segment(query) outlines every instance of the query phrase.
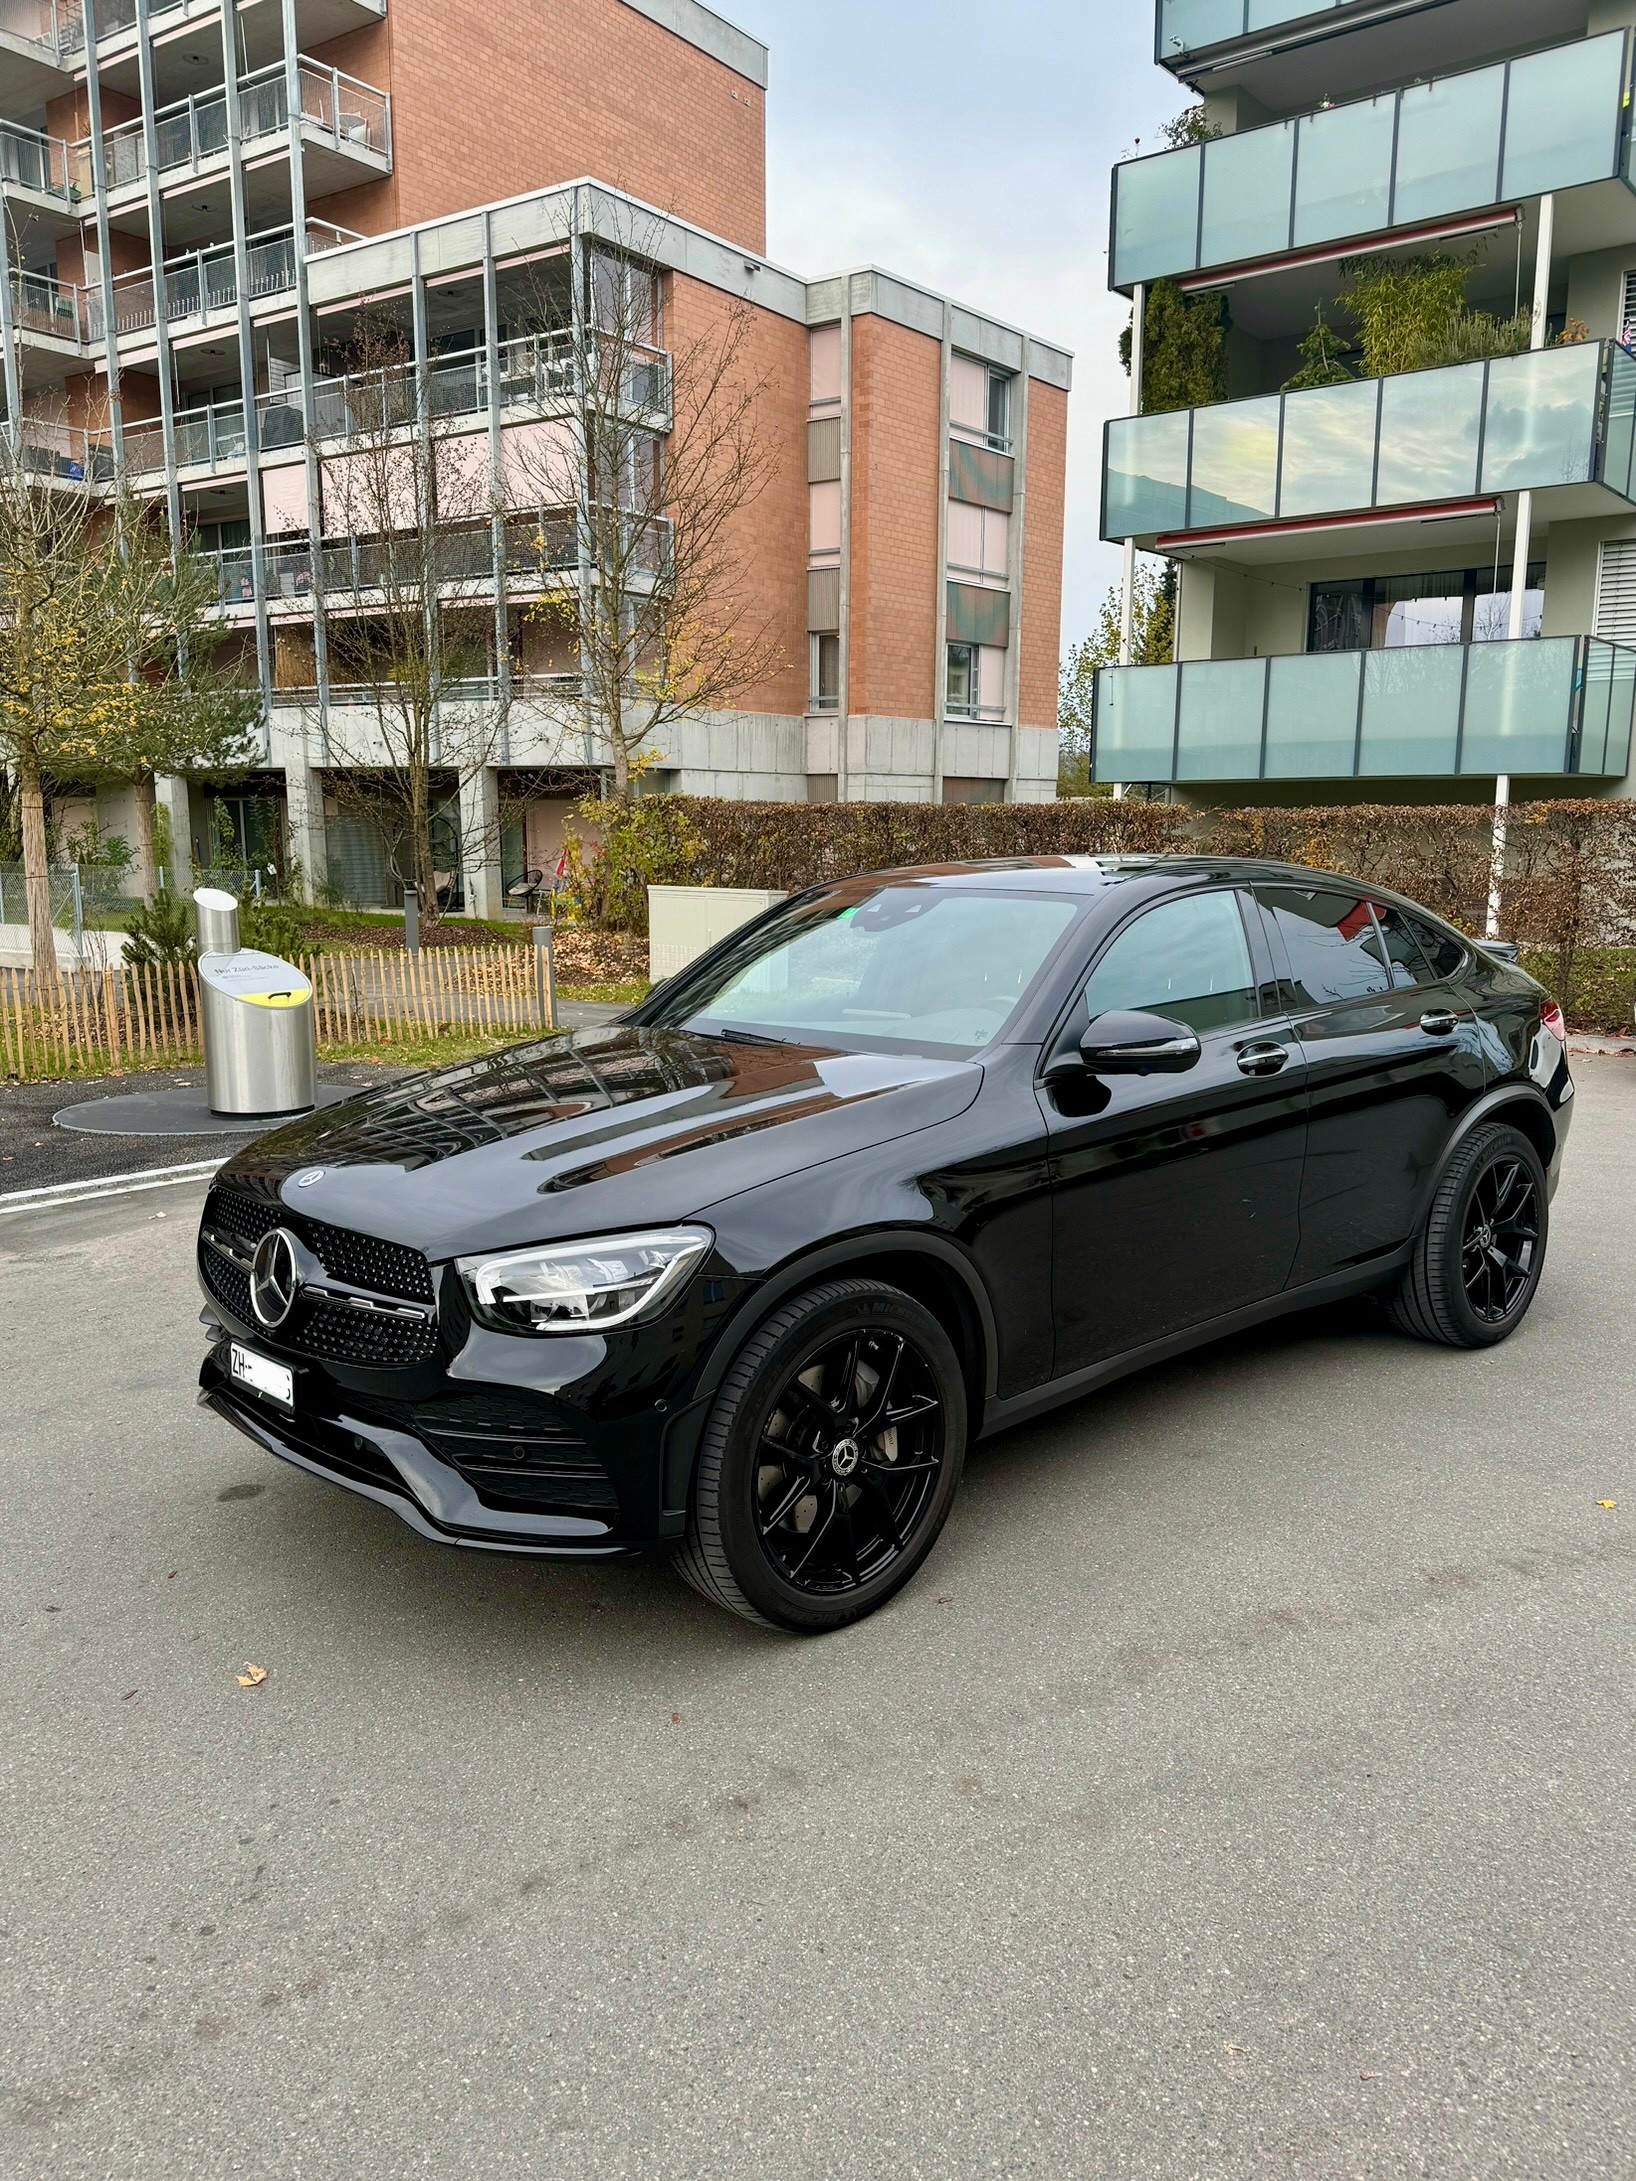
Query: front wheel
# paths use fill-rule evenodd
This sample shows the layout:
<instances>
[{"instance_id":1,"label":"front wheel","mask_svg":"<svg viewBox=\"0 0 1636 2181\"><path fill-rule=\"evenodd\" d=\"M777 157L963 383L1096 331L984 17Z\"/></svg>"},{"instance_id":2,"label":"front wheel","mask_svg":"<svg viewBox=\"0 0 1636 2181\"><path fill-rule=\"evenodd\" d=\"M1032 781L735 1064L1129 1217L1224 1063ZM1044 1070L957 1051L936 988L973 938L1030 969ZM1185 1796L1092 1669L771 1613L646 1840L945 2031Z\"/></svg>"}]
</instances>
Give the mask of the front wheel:
<instances>
[{"instance_id":1,"label":"front wheel","mask_svg":"<svg viewBox=\"0 0 1636 2181\"><path fill-rule=\"evenodd\" d=\"M1543 1271L1548 1235L1548 1195L1544 1168L1534 1145L1516 1128L1498 1122L1476 1129L1456 1150L1439 1183L1409 1265L1388 1302L1388 1314L1401 1331L1451 1347L1480 1348L1497 1344L1516 1330L1532 1304Z\"/></svg>"},{"instance_id":2,"label":"front wheel","mask_svg":"<svg viewBox=\"0 0 1636 2181\"><path fill-rule=\"evenodd\" d=\"M966 1392L958 1358L943 1327L924 1307L894 1287L863 1279L837 1279L799 1295L780 1307L752 1337L727 1374L706 1429L694 1482L687 1535L677 1560L680 1571L704 1596L747 1619L795 1633L817 1634L840 1628L876 1610L908 1582L936 1542L958 1487L967 1434Z\"/></svg>"}]
</instances>

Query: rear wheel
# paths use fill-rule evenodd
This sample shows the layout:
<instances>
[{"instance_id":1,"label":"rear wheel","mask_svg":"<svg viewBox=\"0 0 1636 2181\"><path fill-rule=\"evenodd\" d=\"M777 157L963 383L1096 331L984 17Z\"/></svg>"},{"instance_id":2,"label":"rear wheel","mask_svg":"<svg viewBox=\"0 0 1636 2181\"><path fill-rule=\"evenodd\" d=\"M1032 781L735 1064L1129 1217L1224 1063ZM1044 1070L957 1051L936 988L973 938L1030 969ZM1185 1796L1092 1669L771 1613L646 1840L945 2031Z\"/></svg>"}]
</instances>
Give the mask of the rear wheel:
<instances>
[{"instance_id":1,"label":"rear wheel","mask_svg":"<svg viewBox=\"0 0 1636 2181\"><path fill-rule=\"evenodd\" d=\"M1532 1304L1543 1269L1548 1237L1547 1187L1543 1165L1532 1143L1516 1128L1496 1122L1476 1130L1457 1149L1437 1189L1409 1266L1388 1303L1388 1313L1399 1329L1422 1339L1454 1347L1477 1348L1497 1344L1516 1330Z\"/></svg>"},{"instance_id":2,"label":"rear wheel","mask_svg":"<svg viewBox=\"0 0 1636 2181\"><path fill-rule=\"evenodd\" d=\"M786 1302L753 1336L726 1376L701 1447L680 1571L704 1596L745 1618L795 1633L817 1634L844 1626L877 1609L909 1581L936 1541L958 1486L967 1428L964 1380L950 1338L928 1310L900 1291L872 1280L846 1279L826 1283Z\"/></svg>"}]
</instances>

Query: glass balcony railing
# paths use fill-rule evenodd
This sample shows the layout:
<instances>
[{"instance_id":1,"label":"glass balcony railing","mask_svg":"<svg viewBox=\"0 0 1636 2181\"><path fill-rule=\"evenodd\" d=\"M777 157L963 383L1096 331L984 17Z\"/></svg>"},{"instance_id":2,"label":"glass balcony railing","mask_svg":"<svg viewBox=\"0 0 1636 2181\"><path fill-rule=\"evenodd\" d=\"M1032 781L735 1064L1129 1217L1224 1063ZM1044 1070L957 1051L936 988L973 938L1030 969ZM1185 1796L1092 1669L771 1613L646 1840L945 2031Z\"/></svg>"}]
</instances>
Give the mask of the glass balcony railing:
<instances>
[{"instance_id":1,"label":"glass balcony railing","mask_svg":"<svg viewBox=\"0 0 1636 2181\"><path fill-rule=\"evenodd\" d=\"M1158 0L1157 57L1161 64L1174 65L1194 54L1261 32L1309 21L1315 29L1326 26L1328 17L1347 12L1366 14L1370 0ZM1438 0L1422 0L1423 5L1436 5Z\"/></svg>"},{"instance_id":2,"label":"glass balcony railing","mask_svg":"<svg viewBox=\"0 0 1636 2181\"><path fill-rule=\"evenodd\" d=\"M1378 236L1453 215L1625 176L1626 95L1631 75L1627 34L1621 30L1275 124L1127 163L1115 170L1112 261L1114 287L1254 261L1354 237Z\"/></svg>"},{"instance_id":3,"label":"glass balcony railing","mask_svg":"<svg viewBox=\"0 0 1636 2181\"><path fill-rule=\"evenodd\" d=\"M1191 663L1172 667L1104 669L1096 686L1094 776L1099 783L1186 782L1535 775L1623 778L1628 770L1636 701L1636 650L1585 636Z\"/></svg>"},{"instance_id":4,"label":"glass balcony railing","mask_svg":"<svg viewBox=\"0 0 1636 2181\"><path fill-rule=\"evenodd\" d=\"M23 417L16 426L0 426L13 441L20 465L29 475L74 484L112 482L115 473L112 447L77 427Z\"/></svg>"},{"instance_id":5,"label":"glass balcony railing","mask_svg":"<svg viewBox=\"0 0 1636 2181\"><path fill-rule=\"evenodd\" d=\"M386 95L342 72L301 58L298 68L301 125L329 141L336 148L390 157L390 102ZM154 170L164 179L203 169L228 151L228 115L225 91L218 91L162 109L154 123ZM290 125L287 78L281 65L243 79L238 86L240 141L246 147L284 132ZM108 190L118 191L144 180L149 167L144 125L136 121L105 133L104 168Z\"/></svg>"},{"instance_id":6,"label":"glass balcony railing","mask_svg":"<svg viewBox=\"0 0 1636 2181\"><path fill-rule=\"evenodd\" d=\"M1636 436L1636 357L1616 343L1583 343L1508 358L1110 422L1105 437L1103 536L1116 540L1298 521L1303 518L1432 505L1480 496L1598 482L1627 502L1633 498L1633 440Z\"/></svg>"},{"instance_id":7,"label":"glass balcony railing","mask_svg":"<svg viewBox=\"0 0 1636 2181\"><path fill-rule=\"evenodd\" d=\"M315 389L316 434L323 439L342 439L407 425L415 420L420 375L412 363L369 374L319 381ZM550 409L574 398L577 382L573 338L567 331L519 337L500 346L496 399L500 409ZM434 420L444 422L485 414L489 406L489 370L484 351L434 358L424 372L426 413ZM671 402L670 359L661 351L643 349L623 359L626 378L624 401L630 411L668 416Z\"/></svg>"}]
</instances>

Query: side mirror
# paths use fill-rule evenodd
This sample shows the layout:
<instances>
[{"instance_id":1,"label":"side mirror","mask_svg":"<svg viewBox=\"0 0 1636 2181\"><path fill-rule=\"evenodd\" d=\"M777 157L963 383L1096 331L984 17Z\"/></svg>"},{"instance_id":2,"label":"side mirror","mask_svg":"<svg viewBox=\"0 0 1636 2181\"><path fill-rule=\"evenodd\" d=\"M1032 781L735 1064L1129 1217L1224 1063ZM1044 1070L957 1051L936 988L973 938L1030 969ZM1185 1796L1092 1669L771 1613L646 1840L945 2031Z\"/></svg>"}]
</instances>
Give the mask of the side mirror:
<instances>
[{"instance_id":1,"label":"side mirror","mask_svg":"<svg viewBox=\"0 0 1636 2181\"><path fill-rule=\"evenodd\" d=\"M1201 1056L1200 1038L1184 1024L1147 1012L1111 1011L1092 1020L1080 1038L1078 1064L1094 1076L1180 1074L1194 1068Z\"/></svg>"}]
</instances>

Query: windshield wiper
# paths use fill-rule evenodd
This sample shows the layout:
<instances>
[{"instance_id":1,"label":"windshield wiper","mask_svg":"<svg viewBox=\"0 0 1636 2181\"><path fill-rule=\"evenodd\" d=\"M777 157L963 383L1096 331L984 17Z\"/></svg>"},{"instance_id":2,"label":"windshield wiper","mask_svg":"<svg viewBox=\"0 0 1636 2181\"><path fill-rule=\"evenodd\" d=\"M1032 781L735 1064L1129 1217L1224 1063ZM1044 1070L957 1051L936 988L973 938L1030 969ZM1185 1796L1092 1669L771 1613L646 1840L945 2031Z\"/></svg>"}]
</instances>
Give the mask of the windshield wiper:
<instances>
[{"instance_id":1,"label":"windshield wiper","mask_svg":"<svg viewBox=\"0 0 1636 2181\"><path fill-rule=\"evenodd\" d=\"M736 1028L718 1028L702 1033L735 1044L763 1047L781 1047L790 1041L782 1037L773 1036Z\"/></svg>"}]
</instances>

